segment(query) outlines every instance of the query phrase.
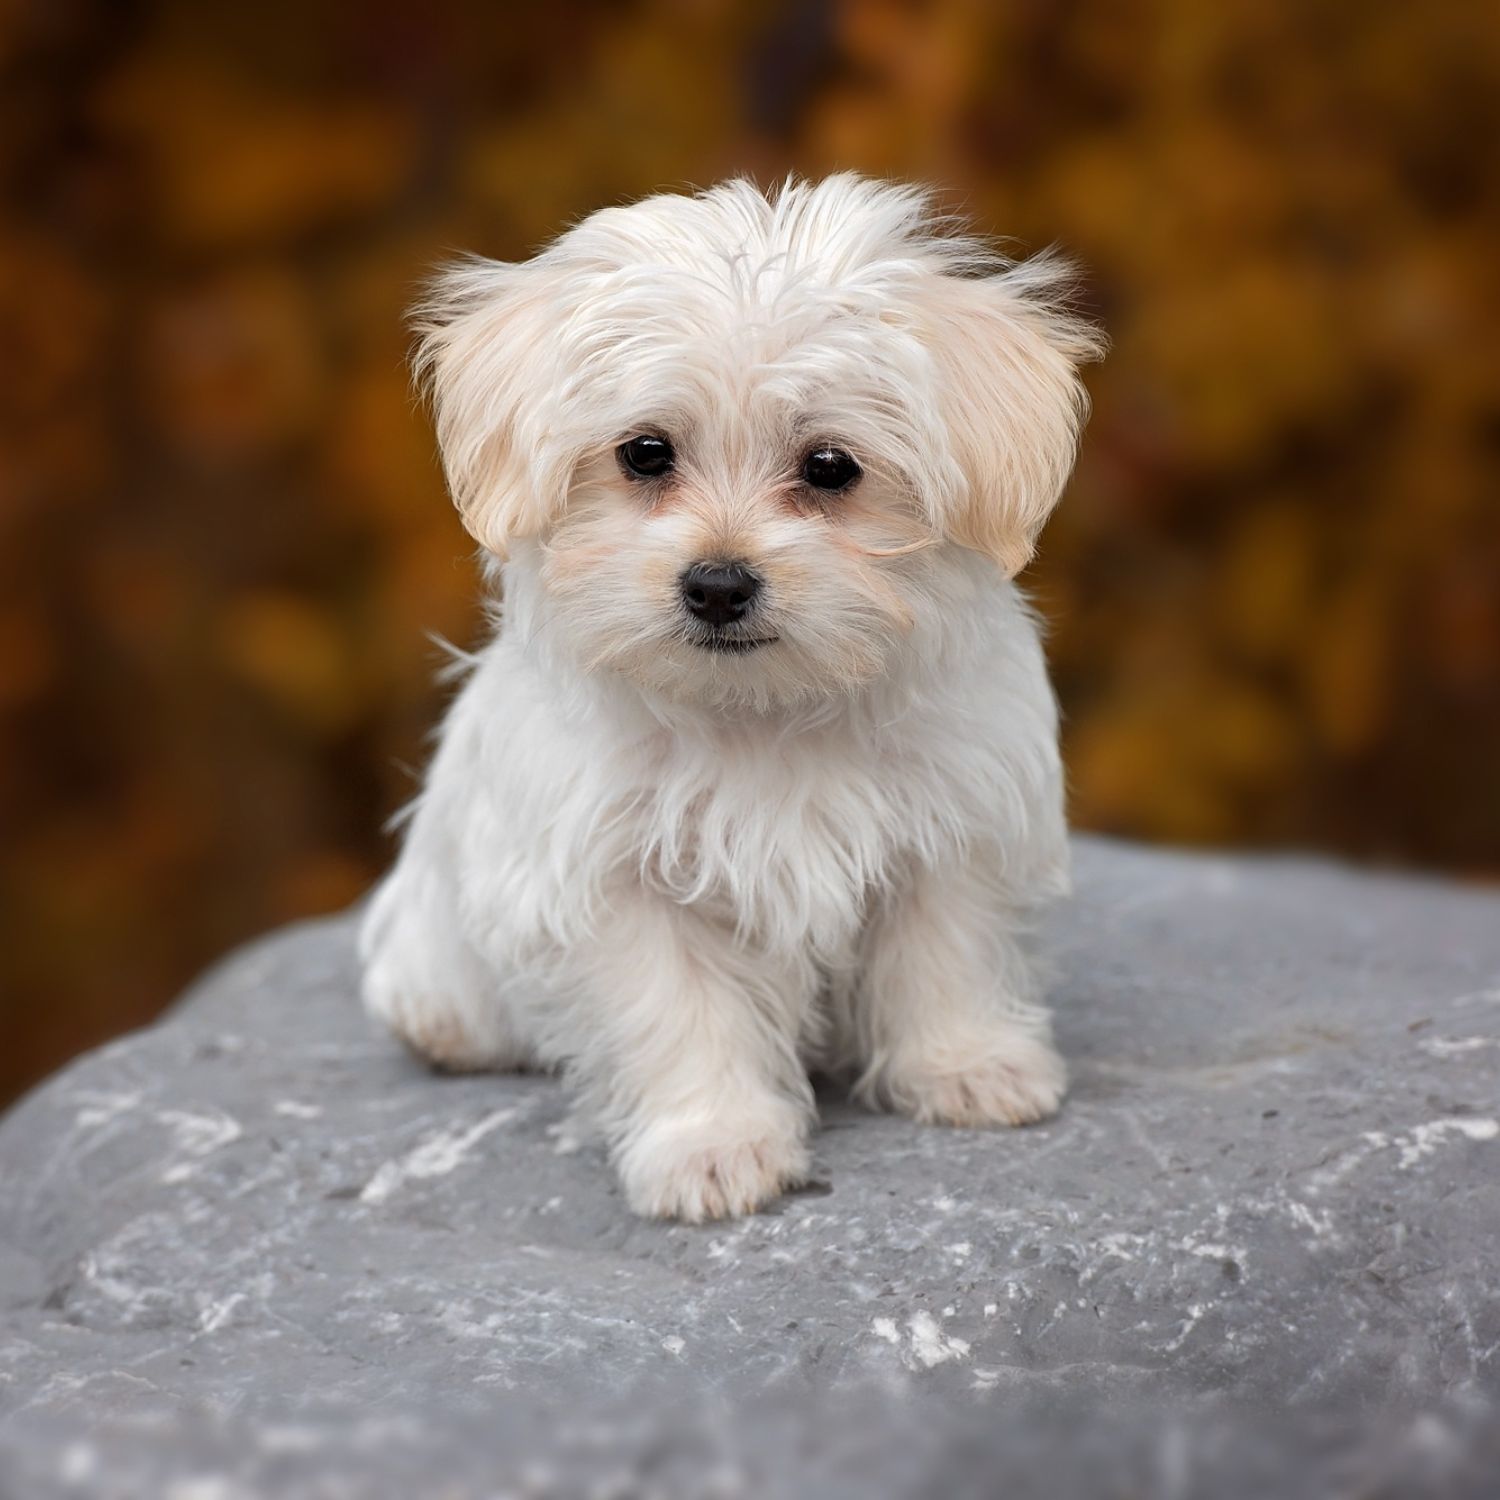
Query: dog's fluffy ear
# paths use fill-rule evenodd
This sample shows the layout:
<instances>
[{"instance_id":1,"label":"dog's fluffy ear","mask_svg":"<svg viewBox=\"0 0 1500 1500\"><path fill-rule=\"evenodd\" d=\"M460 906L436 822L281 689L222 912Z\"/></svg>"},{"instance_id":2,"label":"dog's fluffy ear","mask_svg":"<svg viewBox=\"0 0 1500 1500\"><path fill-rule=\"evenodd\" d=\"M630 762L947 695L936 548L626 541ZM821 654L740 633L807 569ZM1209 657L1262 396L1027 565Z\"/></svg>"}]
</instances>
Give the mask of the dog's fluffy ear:
<instances>
[{"instance_id":1,"label":"dog's fluffy ear","mask_svg":"<svg viewBox=\"0 0 1500 1500\"><path fill-rule=\"evenodd\" d=\"M1076 368L1103 355L1103 334L1065 307L1072 269L1060 259L1044 255L984 277L934 276L923 298L923 338L938 367L943 412L959 480L936 520L951 539L993 558L1007 575L1014 575L1032 558L1038 533L1057 502L1071 470L1088 402Z\"/></svg>"},{"instance_id":2,"label":"dog's fluffy ear","mask_svg":"<svg viewBox=\"0 0 1500 1500\"><path fill-rule=\"evenodd\" d=\"M437 439L452 498L468 530L488 550L503 560L514 540L538 536L563 503L569 477L548 439L541 415L553 383L552 359L558 314L553 291L555 278L543 260L514 264L472 258L440 271L412 316L419 339L414 358L415 374L432 401Z\"/></svg>"}]
</instances>

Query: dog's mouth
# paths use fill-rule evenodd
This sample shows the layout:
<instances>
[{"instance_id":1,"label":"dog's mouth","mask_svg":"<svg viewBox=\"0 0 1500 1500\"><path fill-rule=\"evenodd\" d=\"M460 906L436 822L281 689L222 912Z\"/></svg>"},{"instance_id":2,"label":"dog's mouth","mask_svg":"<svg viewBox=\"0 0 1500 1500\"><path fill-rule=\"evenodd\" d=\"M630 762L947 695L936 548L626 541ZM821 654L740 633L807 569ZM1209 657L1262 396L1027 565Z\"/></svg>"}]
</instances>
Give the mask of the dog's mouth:
<instances>
[{"instance_id":1,"label":"dog's mouth","mask_svg":"<svg viewBox=\"0 0 1500 1500\"><path fill-rule=\"evenodd\" d=\"M745 654L776 643L780 637L756 638L721 636L701 636L693 638L693 644L701 649L717 654Z\"/></svg>"}]
</instances>

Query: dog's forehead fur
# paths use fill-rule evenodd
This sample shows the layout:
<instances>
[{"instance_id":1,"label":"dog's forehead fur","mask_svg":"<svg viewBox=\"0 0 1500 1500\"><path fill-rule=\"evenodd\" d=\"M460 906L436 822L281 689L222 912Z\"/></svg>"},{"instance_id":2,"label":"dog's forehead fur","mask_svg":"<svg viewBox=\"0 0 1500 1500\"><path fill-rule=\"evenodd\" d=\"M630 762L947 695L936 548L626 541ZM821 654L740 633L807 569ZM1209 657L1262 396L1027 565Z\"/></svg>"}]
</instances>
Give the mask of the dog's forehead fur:
<instances>
[{"instance_id":1,"label":"dog's forehead fur","mask_svg":"<svg viewBox=\"0 0 1500 1500\"><path fill-rule=\"evenodd\" d=\"M692 198L663 193L629 205L599 210L559 239L548 253L606 273L645 269L664 274L683 294L718 296L739 311L775 312L805 298L829 312L855 310L864 299L877 303L926 270L983 266L989 258L975 241L946 232L947 221L933 211L929 195L919 189L841 174L816 183L791 182L769 196L746 180L730 181Z\"/></svg>"},{"instance_id":2,"label":"dog's forehead fur","mask_svg":"<svg viewBox=\"0 0 1500 1500\"><path fill-rule=\"evenodd\" d=\"M974 242L946 233L923 191L845 174L814 184L790 183L770 197L747 181L732 181L693 198L667 194L597 212L565 234L532 263L553 306L557 333L552 356L564 404L600 424L599 440L630 424L668 428L679 442L729 458L736 448L755 464L772 460L766 436L777 431L783 443L834 436L893 469L918 470L917 448L932 445L932 359L916 330L915 284L939 274L997 264ZM943 456L930 451L925 480L942 476Z\"/></svg>"}]
</instances>

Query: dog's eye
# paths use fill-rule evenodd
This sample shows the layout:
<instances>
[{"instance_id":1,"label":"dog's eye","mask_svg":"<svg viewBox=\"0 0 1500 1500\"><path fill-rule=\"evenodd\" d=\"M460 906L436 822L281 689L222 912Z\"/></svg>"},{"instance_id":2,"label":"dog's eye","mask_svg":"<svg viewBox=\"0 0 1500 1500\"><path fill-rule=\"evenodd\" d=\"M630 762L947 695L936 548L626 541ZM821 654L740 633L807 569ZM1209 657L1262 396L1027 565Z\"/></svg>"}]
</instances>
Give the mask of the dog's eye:
<instances>
[{"instance_id":1,"label":"dog's eye","mask_svg":"<svg viewBox=\"0 0 1500 1500\"><path fill-rule=\"evenodd\" d=\"M629 475L641 478L657 477L667 472L674 466L675 454L670 441L661 436L642 434L628 440L617 449L618 458Z\"/></svg>"},{"instance_id":2,"label":"dog's eye","mask_svg":"<svg viewBox=\"0 0 1500 1500\"><path fill-rule=\"evenodd\" d=\"M852 484L861 476L862 470L852 455L845 450L831 446L822 446L809 453L803 461L802 476L805 482L815 488L828 491L842 490Z\"/></svg>"}]
</instances>

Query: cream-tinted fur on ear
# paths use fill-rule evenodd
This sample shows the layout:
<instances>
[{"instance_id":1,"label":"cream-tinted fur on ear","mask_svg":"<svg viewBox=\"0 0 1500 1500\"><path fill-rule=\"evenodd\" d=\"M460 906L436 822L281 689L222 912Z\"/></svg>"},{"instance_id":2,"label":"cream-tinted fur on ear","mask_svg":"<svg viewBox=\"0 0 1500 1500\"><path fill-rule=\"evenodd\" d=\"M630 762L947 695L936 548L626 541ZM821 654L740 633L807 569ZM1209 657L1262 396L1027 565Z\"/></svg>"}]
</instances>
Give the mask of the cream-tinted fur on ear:
<instances>
[{"instance_id":1,"label":"cream-tinted fur on ear","mask_svg":"<svg viewBox=\"0 0 1500 1500\"><path fill-rule=\"evenodd\" d=\"M1098 332L1064 310L1055 299L1069 288L1071 270L1066 262L1045 255L983 279L937 278L923 289L920 304L926 342L933 351L944 390L945 413L964 480L952 514L939 519L953 539L995 559L1009 577L1019 572L1032 557L1037 536L1061 495L1071 468L1088 401L1075 367L1101 353Z\"/></svg>"},{"instance_id":2,"label":"cream-tinted fur on ear","mask_svg":"<svg viewBox=\"0 0 1500 1500\"><path fill-rule=\"evenodd\" d=\"M564 309L550 305L550 282L534 269L474 260L447 269L414 320L420 338L417 375L429 383L435 412L438 440L451 495L469 532L498 559L507 556L511 537L538 536L548 515L562 503L567 473L539 474L528 457L544 443L545 433L534 430L530 389L547 378L546 365L554 325Z\"/></svg>"},{"instance_id":3,"label":"cream-tinted fur on ear","mask_svg":"<svg viewBox=\"0 0 1500 1500\"><path fill-rule=\"evenodd\" d=\"M1099 352L1099 337L1063 309L1056 263L1007 264L943 227L918 191L843 176L766 195L739 181L695 197L663 196L593 215L525 266L471 262L445 274L419 316L420 353L454 501L504 579L505 623L478 655L450 713L395 867L373 900L362 934L367 1005L422 1055L447 1068L561 1066L601 1127L631 1204L642 1213L699 1219L752 1210L808 1173L812 1067L843 1076L861 1099L939 1124L1024 1124L1056 1109L1065 1081L1023 942L1028 913L1067 886L1067 851L1054 707L1034 619L1007 576L1023 564L1067 477L1085 405L1074 366ZM685 572L703 561L748 568L760 589L742 619L712 627L687 604ZM821 492L804 476L807 454L832 446L853 456L861 473L845 490ZM632 478L615 450L639 433L671 442L672 466L658 478Z\"/></svg>"}]
</instances>

